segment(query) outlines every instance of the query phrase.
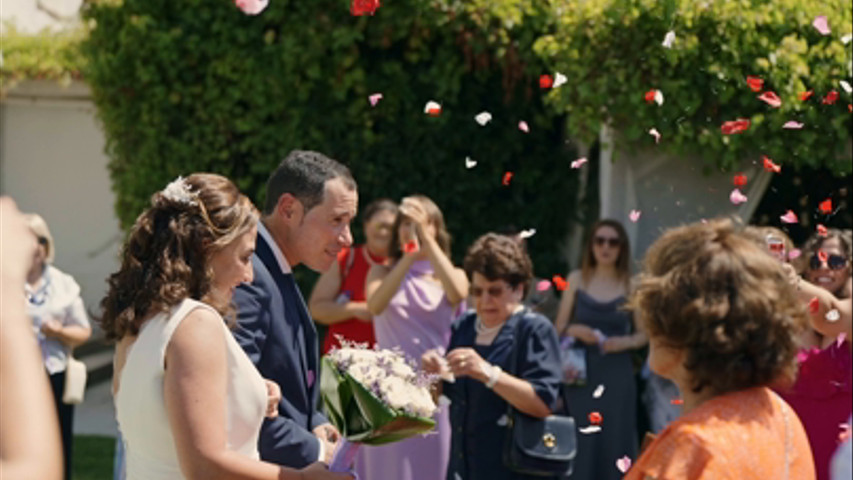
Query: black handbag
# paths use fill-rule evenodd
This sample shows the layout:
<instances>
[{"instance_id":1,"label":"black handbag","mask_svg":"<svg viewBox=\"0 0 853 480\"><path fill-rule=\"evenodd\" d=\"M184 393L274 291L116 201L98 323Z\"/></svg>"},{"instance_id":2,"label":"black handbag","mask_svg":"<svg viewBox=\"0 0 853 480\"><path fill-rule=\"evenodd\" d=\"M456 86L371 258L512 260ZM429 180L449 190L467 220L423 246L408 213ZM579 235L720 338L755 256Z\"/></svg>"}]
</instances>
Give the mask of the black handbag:
<instances>
[{"instance_id":1,"label":"black handbag","mask_svg":"<svg viewBox=\"0 0 853 480\"><path fill-rule=\"evenodd\" d=\"M507 417L509 430L503 454L504 465L516 473L535 476L552 477L565 477L571 475L573 467L573 460L577 451L576 425L573 417L566 415L553 415L543 418L536 418L522 413L508 403ZM514 334L515 343L512 351L510 367L514 371L509 373L520 378L517 365L519 345L523 340L520 335L523 317L516 326ZM560 391L564 411L568 412L568 404L564 389L561 384ZM525 311L522 315L529 314Z\"/></svg>"}]
</instances>

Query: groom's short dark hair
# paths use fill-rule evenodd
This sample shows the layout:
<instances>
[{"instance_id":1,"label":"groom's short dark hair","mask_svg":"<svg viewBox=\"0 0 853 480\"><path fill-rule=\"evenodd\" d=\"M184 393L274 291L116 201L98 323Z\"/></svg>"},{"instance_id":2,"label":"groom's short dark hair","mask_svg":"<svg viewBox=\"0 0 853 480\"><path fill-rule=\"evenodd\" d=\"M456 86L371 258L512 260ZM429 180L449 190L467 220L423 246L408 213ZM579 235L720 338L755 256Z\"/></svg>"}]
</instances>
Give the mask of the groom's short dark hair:
<instances>
[{"instance_id":1,"label":"groom's short dark hair","mask_svg":"<svg viewBox=\"0 0 853 480\"><path fill-rule=\"evenodd\" d=\"M295 197L302 203L306 213L315 206L323 202L326 182L339 177L350 190L356 190L357 186L352 174L346 166L318 152L302 150L292 150L271 175L267 183L264 213L268 215L274 211L282 194L289 193Z\"/></svg>"}]
</instances>

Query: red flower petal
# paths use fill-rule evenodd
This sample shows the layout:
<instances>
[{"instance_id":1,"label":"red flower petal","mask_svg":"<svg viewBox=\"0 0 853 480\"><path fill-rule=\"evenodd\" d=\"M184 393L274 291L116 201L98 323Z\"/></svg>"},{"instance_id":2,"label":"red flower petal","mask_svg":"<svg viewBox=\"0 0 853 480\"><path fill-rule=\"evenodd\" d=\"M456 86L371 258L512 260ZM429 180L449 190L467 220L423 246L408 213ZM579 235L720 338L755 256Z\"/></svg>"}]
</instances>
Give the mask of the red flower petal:
<instances>
[{"instance_id":1,"label":"red flower petal","mask_svg":"<svg viewBox=\"0 0 853 480\"><path fill-rule=\"evenodd\" d=\"M416 242L412 241L410 241L405 244L403 249L405 253L414 253L418 251L418 246Z\"/></svg>"},{"instance_id":2,"label":"red flower petal","mask_svg":"<svg viewBox=\"0 0 853 480\"><path fill-rule=\"evenodd\" d=\"M747 177L745 174L739 173L741 174L736 174L733 178L733 180L734 186L738 187L742 187L746 185L747 183Z\"/></svg>"},{"instance_id":3,"label":"red flower petal","mask_svg":"<svg viewBox=\"0 0 853 480\"><path fill-rule=\"evenodd\" d=\"M818 257L821 263L826 263L828 259L828 255L825 251L821 250L817 251Z\"/></svg>"},{"instance_id":4,"label":"red flower petal","mask_svg":"<svg viewBox=\"0 0 853 480\"><path fill-rule=\"evenodd\" d=\"M592 425L599 425L601 424L603 420L602 416L599 412L595 411L589 413L588 417L589 421Z\"/></svg>"},{"instance_id":5,"label":"red flower petal","mask_svg":"<svg viewBox=\"0 0 853 480\"><path fill-rule=\"evenodd\" d=\"M825 214L829 214L833 211L832 201L831 199L826 199L819 204L819 209L821 213Z\"/></svg>"},{"instance_id":6,"label":"red flower petal","mask_svg":"<svg viewBox=\"0 0 853 480\"><path fill-rule=\"evenodd\" d=\"M751 123L749 119L738 119L733 121L726 121L721 127L722 133L727 135L740 133L748 129Z\"/></svg>"},{"instance_id":7,"label":"red flower petal","mask_svg":"<svg viewBox=\"0 0 853 480\"><path fill-rule=\"evenodd\" d=\"M351 5L351 14L354 16L362 16L368 14L373 16L375 12L380 6L380 0L352 0Z\"/></svg>"},{"instance_id":8,"label":"red flower petal","mask_svg":"<svg viewBox=\"0 0 853 480\"><path fill-rule=\"evenodd\" d=\"M813 314L817 314L820 310L820 303L818 298L816 297L812 297L814 298L811 298L808 304L808 308L810 313Z\"/></svg>"},{"instance_id":9,"label":"red flower petal","mask_svg":"<svg viewBox=\"0 0 853 480\"><path fill-rule=\"evenodd\" d=\"M809 98L813 96L814 92L813 90L807 90L809 91L801 92L799 95L800 100L803 101L807 101Z\"/></svg>"},{"instance_id":10,"label":"red flower petal","mask_svg":"<svg viewBox=\"0 0 853 480\"><path fill-rule=\"evenodd\" d=\"M773 162L773 160L766 156L762 156L763 160L763 168L767 171L775 173L781 173L781 166Z\"/></svg>"},{"instance_id":11,"label":"red flower petal","mask_svg":"<svg viewBox=\"0 0 853 480\"><path fill-rule=\"evenodd\" d=\"M817 224L816 229L817 232L819 236L825 237L828 235L828 231L826 227L822 224Z\"/></svg>"},{"instance_id":12,"label":"red flower petal","mask_svg":"<svg viewBox=\"0 0 853 480\"><path fill-rule=\"evenodd\" d=\"M759 77L755 76L747 76L746 80L748 85L754 92L758 92L762 90L763 86L764 80Z\"/></svg>"},{"instance_id":13,"label":"red flower petal","mask_svg":"<svg viewBox=\"0 0 853 480\"><path fill-rule=\"evenodd\" d=\"M509 186L510 183L514 175L513 172L505 172L502 179L502 184L505 186Z\"/></svg>"},{"instance_id":14,"label":"red flower petal","mask_svg":"<svg viewBox=\"0 0 853 480\"><path fill-rule=\"evenodd\" d=\"M650 104L654 103L657 90L656 89L652 89L648 91L647 91L644 96L645 101Z\"/></svg>"},{"instance_id":15,"label":"red flower petal","mask_svg":"<svg viewBox=\"0 0 853 480\"><path fill-rule=\"evenodd\" d=\"M767 91L762 93L758 98L774 108L779 108L782 103L781 99L775 93L771 91Z\"/></svg>"},{"instance_id":16,"label":"red flower petal","mask_svg":"<svg viewBox=\"0 0 853 480\"><path fill-rule=\"evenodd\" d=\"M822 100L822 104L828 105L832 105L838 100L839 96L838 92L834 90L828 93Z\"/></svg>"},{"instance_id":17,"label":"red flower petal","mask_svg":"<svg viewBox=\"0 0 853 480\"><path fill-rule=\"evenodd\" d=\"M539 85L541 89L548 89L552 88L553 84L553 79L550 75L544 74L539 77Z\"/></svg>"},{"instance_id":18,"label":"red flower petal","mask_svg":"<svg viewBox=\"0 0 853 480\"><path fill-rule=\"evenodd\" d=\"M684 402L683 399L677 398L675 399L671 399L670 402L673 405L683 405Z\"/></svg>"},{"instance_id":19,"label":"red flower petal","mask_svg":"<svg viewBox=\"0 0 853 480\"><path fill-rule=\"evenodd\" d=\"M552 281L554 285L556 290L561 291L563 291L567 289L569 284L568 283L564 278L559 275L555 275L552 277Z\"/></svg>"}]
</instances>

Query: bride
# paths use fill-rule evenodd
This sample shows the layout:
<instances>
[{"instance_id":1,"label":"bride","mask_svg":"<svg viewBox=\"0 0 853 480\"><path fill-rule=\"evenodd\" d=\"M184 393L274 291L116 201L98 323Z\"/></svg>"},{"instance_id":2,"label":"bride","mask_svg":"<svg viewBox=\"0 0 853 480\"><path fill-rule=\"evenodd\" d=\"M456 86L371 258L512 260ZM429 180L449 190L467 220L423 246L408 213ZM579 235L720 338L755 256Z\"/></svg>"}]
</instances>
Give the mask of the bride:
<instances>
[{"instance_id":1,"label":"bride","mask_svg":"<svg viewBox=\"0 0 853 480\"><path fill-rule=\"evenodd\" d=\"M229 303L236 285L253 280L251 259L255 244L258 212L227 178L211 174L194 174L185 179L179 178L152 197L152 206L139 216L123 249L121 269L109 278L109 292L102 302L103 316L100 322L108 338L117 341L113 386L117 418L127 452L127 476L128 480L191 479L347 480L351 475L331 473L319 462L299 471L260 461L257 450L258 435L265 416L276 416L280 391L267 385L233 338L222 316L231 324L235 317Z\"/></svg>"}]
</instances>

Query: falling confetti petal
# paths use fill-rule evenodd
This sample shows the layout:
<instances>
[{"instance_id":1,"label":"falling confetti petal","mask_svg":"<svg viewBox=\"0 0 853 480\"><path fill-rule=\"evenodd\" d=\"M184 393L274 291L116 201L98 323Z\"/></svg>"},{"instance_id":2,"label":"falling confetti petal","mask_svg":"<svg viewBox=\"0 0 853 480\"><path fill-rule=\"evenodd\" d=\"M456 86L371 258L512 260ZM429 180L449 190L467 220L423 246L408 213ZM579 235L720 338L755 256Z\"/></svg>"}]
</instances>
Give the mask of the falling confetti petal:
<instances>
[{"instance_id":1,"label":"falling confetti petal","mask_svg":"<svg viewBox=\"0 0 853 480\"><path fill-rule=\"evenodd\" d=\"M828 18L824 15L820 15L822 16L817 16L814 20L812 24L816 30L817 29L820 34L825 36L830 34L831 30L828 24Z\"/></svg>"},{"instance_id":2,"label":"falling confetti petal","mask_svg":"<svg viewBox=\"0 0 853 480\"><path fill-rule=\"evenodd\" d=\"M822 237L826 237L828 236L828 232L827 227L821 224L817 224L816 229L818 235Z\"/></svg>"},{"instance_id":3,"label":"falling confetti petal","mask_svg":"<svg viewBox=\"0 0 853 480\"><path fill-rule=\"evenodd\" d=\"M788 255L789 260L795 260L795 259L800 257L802 253L801 250L795 248L791 250L788 254Z\"/></svg>"},{"instance_id":4,"label":"falling confetti petal","mask_svg":"<svg viewBox=\"0 0 853 480\"><path fill-rule=\"evenodd\" d=\"M470 158L471 157L466 157L465 162L465 166L467 169L471 169L475 167L476 166L478 162L477 161Z\"/></svg>"},{"instance_id":5,"label":"falling confetti petal","mask_svg":"<svg viewBox=\"0 0 853 480\"><path fill-rule=\"evenodd\" d=\"M672 48L673 43L676 39L676 35L674 31L669 31L665 36L662 45L665 48Z\"/></svg>"},{"instance_id":6,"label":"falling confetti petal","mask_svg":"<svg viewBox=\"0 0 853 480\"><path fill-rule=\"evenodd\" d=\"M839 96L838 92L834 90L831 90L822 100L822 104L829 105L833 105L838 100Z\"/></svg>"},{"instance_id":7,"label":"falling confetti petal","mask_svg":"<svg viewBox=\"0 0 853 480\"><path fill-rule=\"evenodd\" d=\"M571 162L571 168L574 169L578 169L588 162L588 160L586 157L582 157L578 159Z\"/></svg>"},{"instance_id":8,"label":"falling confetti petal","mask_svg":"<svg viewBox=\"0 0 853 480\"><path fill-rule=\"evenodd\" d=\"M837 309L833 309L829 311L828 311L825 316L826 320L830 322L835 322L839 320L840 318L840 313Z\"/></svg>"},{"instance_id":9,"label":"falling confetti petal","mask_svg":"<svg viewBox=\"0 0 853 480\"><path fill-rule=\"evenodd\" d=\"M639 220L641 216L641 212L638 210L632 210L629 214L629 218L631 222L635 223Z\"/></svg>"},{"instance_id":10,"label":"falling confetti petal","mask_svg":"<svg viewBox=\"0 0 853 480\"><path fill-rule=\"evenodd\" d=\"M523 230L519 233L519 237L522 239L527 239L532 237L536 234L537 230L534 228L530 228L532 229Z\"/></svg>"},{"instance_id":11,"label":"falling confetti petal","mask_svg":"<svg viewBox=\"0 0 853 480\"><path fill-rule=\"evenodd\" d=\"M514 175L513 172L505 172L502 178L502 184L505 186L509 186L512 179Z\"/></svg>"},{"instance_id":12,"label":"falling confetti petal","mask_svg":"<svg viewBox=\"0 0 853 480\"><path fill-rule=\"evenodd\" d=\"M556 290L560 291L564 291L568 288L569 284L564 278L559 275L555 275L551 278Z\"/></svg>"},{"instance_id":13,"label":"falling confetti petal","mask_svg":"<svg viewBox=\"0 0 853 480\"><path fill-rule=\"evenodd\" d=\"M351 7L350 11L353 16L362 16L368 14L372 16L375 12L380 6L380 0L352 0Z\"/></svg>"},{"instance_id":14,"label":"falling confetti petal","mask_svg":"<svg viewBox=\"0 0 853 480\"><path fill-rule=\"evenodd\" d=\"M820 302L818 298L816 297L812 297L814 298L811 298L808 304L808 309L811 314L815 314L819 313L820 309Z\"/></svg>"},{"instance_id":15,"label":"falling confetti petal","mask_svg":"<svg viewBox=\"0 0 853 480\"><path fill-rule=\"evenodd\" d=\"M260 14L263 10L267 8L268 4L268 0L235 0L235 4L241 11L247 15L256 15Z\"/></svg>"},{"instance_id":16,"label":"falling confetti petal","mask_svg":"<svg viewBox=\"0 0 853 480\"><path fill-rule=\"evenodd\" d=\"M505 414L498 419L497 424L499 426L506 426L509 424L509 420L507 415Z\"/></svg>"},{"instance_id":17,"label":"falling confetti petal","mask_svg":"<svg viewBox=\"0 0 853 480\"><path fill-rule=\"evenodd\" d=\"M747 76L746 80L751 90L755 92L759 92L763 89L763 85L764 81L762 78L755 76Z\"/></svg>"},{"instance_id":18,"label":"falling confetti petal","mask_svg":"<svg viewBox=\"0 0 853 480\"><path fill-rule=\"evenodd\" d=\"M798 223L798 218L796 214L791 210L788 210L785 214L780 217L780 218L783 223L792 224Z\"/></svg>"},{"instance_id":19,"label":"falling confetti petal","mask_svg":"<svg viewBox=\"0 0 853 480\"><path fill-rule=\"evenodd\" d=\"M553 79L550 75L544 74L539 77L539 85L541 89L548 89L552 88L553 84Z\"/></svg>"},{"instance_id":20,"label":"falling confetti petal","mask_svg":"<svg viewBox=\"0 0 853 480\"><path fill-rule=\"evenodd\" d=\"M670 400L671 405L683 405L684 402L683 399L677 398Z\"/></svg>"},{"instance_id":21,"label":"falling confetti petal","mask_svg":"<svg viewBox=\"0 0 853 480\"><path fill-rule=\"evenodd\" d=\"M841 37L841 42L845 45L847 45L852 39L853 41L853 34L848 34Z\"/></svg>"},{"instance_id":22,"label":"falling confetti petal","mask_svg":"<svg viewBox=\"0 0 853 480\"><path fill-rule=\"evenodd\" d=\"M659 89L655 92L654 99L655 103L657 103L660 107L664 102L664 98L662 93Z\"/></svg>"},{"instance_id":23,"label":"falling confetti petal","mask_svg":"<svg viewBox=\"0 0 853 480\"><path fill-rule=\"evenodd\" d=\"M556 72L555 75L554 83L553 84L553 88L558 88L566 83L567 83L567 77L563 74L559 72Z\"/></svg>"},{"instance_id":24,"label":"falling confetti petal","mask_svg":"<svg viewBox=\"0 0 853 480\"><path fill-rule=\"evenodd\" d=\"M817 253L819 259L821 263L826 263L828 259L828 255L825 251L821 250L820 249Z\"/></svg>"},{"instance_id":25,"label":"falling confetti petal","mask_svg":"<svg viewBox=\"0 0 853 480\"><path fill-rule=\"evenodd\" d=\"M738 187L742 187L746 185L748 180L746 175L741 173L740 174L736 174L733 178L733 182L734 186Z\"/></svg>"},{"instance_id":26,"label":"falling confetti petal","mask_svg":"<svg viewBox=\"0 0 853 480\"><path fill-rule=\"evenodd\" d=\"M776 173L781 173L781 166L772 161L773 160L766 156L762 156L763 167L766 171Z\"/></svg>"},{"instance_id":27,"label":"falling confetti petal","mask_svg":"<svg viewBox=\"0 0 853 480\"><path fill-rule=\"evenodd\" d=\"M529 127L527 123L527 122L522 120L522 121L519 122L518 127L522 132L527 133L529 132Z\"/></svg>"},{"instance_id":28,"label":"falling confetti petal","mask_svg":"<svg viewBox=\"0 0 853 480\"><path fill-rule=\"evenodd\" d=\"M850 83L844 80L840 80L839 84L845 92L849 94L853 92L853 87L851 87Z\"/></svg>"},{"instance_id":29,"label":"falling confetti petal","mask_svg":"<svg viewBox=\"0 0 853 480\"><path fill-rule=\"evenodd\" d=\"M782 103L781 100L776 93L771 91L767 91L762 93L758 98L774 108L780 108Z\"/></svg>"},{"instance_id":30,"label":"falling confetti petal","mask_svg":"<svg viewBox=\"0 0 853 480\"><path fill-rule=\"evenodd\" d=\"M588 413L588 419L592 425L599 425L601 424L603 420L602 416L599 412L595 411Z\"/></svg>"},{"instance_id":31,"label":"falling confetti petal","mask_svg":"<svg viewBox=\"0 0 853 480\"><path fill-rule=\"evenodd\" d=\"M829 214L831 213L833 209L832 200L828 198L820 203L819 205L819 209L821 213L825 214Z\"/></svg>"},{"instance_id":32,"label":"falling confetti petal","mask_svg":"<svg viewBox=\"0 0 853 480\"><path fill-rule=\"evenodd\" d=\"M735 205L739 205L748 201L748 197L742 193L739 189L735 188L730 195L730 202Z\"/></svg>"},{"instance_id":33,"label":"falling confetti petal","mask_svg":"<svg viewBox=\"0 0 853 480\"><path fill-rule=\"evenodd\" d=\"M549 290L551 287L551 282L547 280L542 280L537 283L537 291L542 292Z\"/></svg>"},{"instance_id":34,"label":"falling confetti petal","mask_svg":"<svg viewBox=\"0 0 853 480\"><path fill-rule=\"evenodd\" d=\"M738 120L724 122L721 128L722 133L726 135L734 134L738 134L745 131L749 128L751 124L750 120L746 119L736 119Z\"/></svg>"},{"instance_id":35,"label":"falling confetti petal","mask_svg":"<svg viewBox=\"0 0 853 480\"><path fill-rule=\"evenodd\" d=\"M418 251L419 249L417 243L413 241L410 241L404 245L404 249L403 249L405 253L414 253Z\"/></svg>"},{"instance_id":36,"label":"falling confetti petal","mask_svg":"<svg viewBox=\"0 0 853 480\"><path fill-rule=\"evenodd\" d=\"M383 97L383 93L377 93L370 95L368 98L370 104L375 107L378 103Z\"/></svg>"},{"instance_id":37,"label":"falling confetti petal","mask_svg":"<svg viewBox=\"0 0 853 480\"><path fill-rule=\"evenodd\" d=\"M802 129L804 125L803 123L798 122L791 120L792 121L788 121L783 125L782 129Z\"/></svg>"},{"instance_id":38,"label":"falling confetti petal","mask_svg":"<svg viewBox=\"0 0 853 480\"><path fill-rule=\"evenodd\" d=\"M600 398L603 394L605 390L605 386L603 384L599 384L601 385L598 385L593 393L593 398L597 398L596 399Z\"/></svg>"},{"instance_id":39,"label":"falling confetti petal","mask_svg":"<svg viewBox=\"0 0 853 480\"><path fill-rule=\"evenodd\" d=\"M813 90L807 90L809 91L802 92L798 95L801 101L806 101L813 96L814 92Z\"/></svg>"},{"instance_id":40,"label":"falling confetti petal","mask_svg":"<svg viewBox=\"0 0 853 480\"><path fill-rule=\"evenodd\" d=\"M655 143L659 143L661 136L661 135L656 128L651 128L648 133L654 137L655 141Z\"/></svg>"},{"instance_id":41,"label":"falling confetti petal","mask_svg":"<svg viewBox=\"0 0 853 480\"><path fill-rule=\"evenodd\" d=\"M601 431L601 427L596 425L592 425L592 426L583 427L578 429L579 432L583 434L588 434L597 433Z\"/></svg>"},{"instance_id":42,"label":"falling confetti petal","mask_svg":"<svg viewBox=\"0 0 853 480\"><path fill-rule=\"evenodd\" d=\"M492 120L492 115L488 112L484 111L475 116L475 120L479 125L484 126Z\"/></svg>"},{"instance_id":43,"label":"falling confetti petal","mask_svg":"<svg viewBox=\"0 0 853 480\"><path fill-rule=\"evenodd\" d=\"M630 469L632 462L630 458L626 455L616 461L616 465L618 470L622 473L626 473Z\"/></svg>"},{"instance_id":44,"label":"falling confetti petal","mask_svg":"<svg viewBox=\"0 0 853 480\"><path fill-rule=\"evenodd\" d=\"M442 108L440 104L434 101L427 102L425 108L423 112L431 116L440 116Z\"/></svg>"}]
</instances>

